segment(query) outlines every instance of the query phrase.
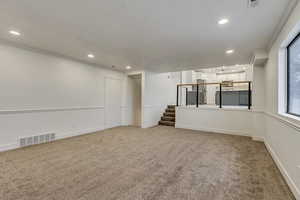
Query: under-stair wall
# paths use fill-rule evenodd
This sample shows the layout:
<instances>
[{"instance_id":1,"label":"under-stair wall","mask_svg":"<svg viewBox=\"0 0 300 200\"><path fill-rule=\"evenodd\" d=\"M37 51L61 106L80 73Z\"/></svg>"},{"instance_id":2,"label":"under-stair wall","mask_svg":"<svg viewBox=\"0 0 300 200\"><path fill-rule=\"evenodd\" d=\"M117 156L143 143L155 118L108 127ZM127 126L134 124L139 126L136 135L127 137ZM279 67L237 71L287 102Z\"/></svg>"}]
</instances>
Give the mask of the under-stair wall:
<instances>
[{"instance_id":1,"label":"under-stair wall","mask_svg":"<svg viewBox=\"0 0 300 200\"><path fill-rule=\"evenodd\" d=\"M142 128L146 128L156 126L160 120L168 105L176 105L176 85L180 83L181 79L181 72L167 73L157 73L145 71L144 89L143 116Z\"/></svg>"}]
</instances>

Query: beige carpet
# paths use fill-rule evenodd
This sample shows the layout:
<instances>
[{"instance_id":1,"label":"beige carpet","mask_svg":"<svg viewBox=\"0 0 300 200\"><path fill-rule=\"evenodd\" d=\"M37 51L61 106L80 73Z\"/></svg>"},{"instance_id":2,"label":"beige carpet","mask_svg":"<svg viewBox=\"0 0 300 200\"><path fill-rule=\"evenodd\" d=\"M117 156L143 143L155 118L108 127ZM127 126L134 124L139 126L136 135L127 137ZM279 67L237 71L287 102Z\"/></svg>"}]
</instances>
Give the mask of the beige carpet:
<instances>
[{"instance_id":1,"label":"beige carpet","mask_svg":"<svg viewBox=\"0 0 300 200\"><path fill-rule=\"evenodd\" d=\"M0 200L17 200L21 199L32 200L128 200L287 200L294 199L275 165L263 144L244 137L209 133L158 126L150 129L142 129L131 127L121 127L83 136L62 140L47 144L39 145L12 151L0 153Z\"/></svg>"}]
</instances>

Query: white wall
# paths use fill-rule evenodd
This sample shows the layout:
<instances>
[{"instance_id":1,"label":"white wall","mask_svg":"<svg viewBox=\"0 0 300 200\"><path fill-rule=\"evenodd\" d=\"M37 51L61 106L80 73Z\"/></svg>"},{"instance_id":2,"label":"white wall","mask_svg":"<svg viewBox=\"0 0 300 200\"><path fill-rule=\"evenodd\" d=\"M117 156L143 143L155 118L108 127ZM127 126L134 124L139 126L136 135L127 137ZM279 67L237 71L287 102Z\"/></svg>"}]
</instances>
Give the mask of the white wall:
<instances>
[{"instance_id":1,"label":"white wall","mask_svg":"<svg viewBox=\"0 0 300 200\"><path fill-rule=\"evenodd\" d=\"M223 109L204 107L199 108L189 107L176 107L176 128L182 128L212 132L230 134L243 135L248 136L252 136L253 128L253 116L251 111L244 110L240 109Z\"/></svg>"},{"instance_id":2,"label":"white wall","mask_svg":"<svg viewBox=\"0 0 300 200\"><path fill-rule=\"evenodd\" d=\"M144 128L151 127L157 125L163 113L167 106L171 104L174 105L176 104L176 86L181 80L181 73L179 72L165 73L161 73L145 72L144 85L144 90L143 113L143 118L142 127Z\"/></svg>"},{"instance_id":3,"label":"white wall","mask_svg":"<svg viewBox=\"0 0 300 200\"><path fill-rule=\"evenodd\" d=\"M193 71L191 70L187 71L183 71L181 73L183 74L181 75L182 77L181 83L186 84L194 83L193 82Z\"/></svg>"},{"instance_id":4,"label":"white wall","mask_svg":"<svg viewBox=\"0 0 300 200\"><path fill-rule=\"evenodd\" d=\"M105 91L104 95L105 101L104 107L105 115L104 113L105 119L105 128L111 128L121 126L122 122L121 123L122 116L121 112L122 112L121 106L122 94L122 82L119 78L105 77L105 84L104 82Z\"/></svg>"},{"instance_id":5,"label":"white wall","mask_svg":"<svg viewBox=\"0 0 300 200\"><path fill-rule=\"evenodd\" d=\"M122 108L121 106L122 112L122 119L121 121L123 126L133 125L133 105L132 107L133 102L134 88L134 84L133 80L130 77L126 76L123 82L122 97Z\"/></svg>"},{"instance_id":6,"label":"white wall","mask_svg":"<svg viewBox=\"0 0 300 200\"><path fill-rule=\"evenodd\" d=\"M283 41L286 40L293 29L296 25L300 26L300 4L298 3L288 20L280 34L273 45L269 53L269 58L265 68L265 92L266 130L265 140L269 147L272 151L281 167L281 169L286 176L288 182L297 198L300 199L300 158L299 154L300 150L300 121L280 116L278 113L278 87L279 53L280 47Z\"/></svg>"},{"instance_id":7,"label":"white wall","mask_svg":"<svg viewBox=\"0 0 300 200\"><path fill-rule=\"evenodd\" d=\"M253 66L253 72L252 91L252 101L253 109L256 110L263 111L265 107L265 68L262 66Z\"/></svg>"},{"instance_id":8,"label":"white wall","mask_svg":"<svg viewBox=\"0 0 300 200\"><path fill-rule=\"evenodd\" d=\"M58 138L100 130L105 128L104 103L104 93L105 77L118 79L127 86L125 74L100 68L58 57L43 54L6 45L0 44L0 56L1 60L0 65L0 97L1 101L0 108L0 150L17 147L18 138L22 136L27 136L50 132L56 133ZM125 98L121 98L120 103L126 109L126 103ZM123 112L127 112L124 108ZM126 117L126 114L121 115Z\"/></svg>"}]
</instances>

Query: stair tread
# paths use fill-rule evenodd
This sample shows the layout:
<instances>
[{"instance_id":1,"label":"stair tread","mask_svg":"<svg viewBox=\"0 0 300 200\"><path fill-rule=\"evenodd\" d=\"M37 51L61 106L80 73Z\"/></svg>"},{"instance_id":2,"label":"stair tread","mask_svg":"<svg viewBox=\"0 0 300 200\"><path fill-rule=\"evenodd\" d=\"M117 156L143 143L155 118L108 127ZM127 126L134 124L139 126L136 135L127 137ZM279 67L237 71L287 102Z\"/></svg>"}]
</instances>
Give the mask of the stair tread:
<instances>
[{"instance_id":1,"label":"stair tread","mask_svg":"<svg viewBox=\"0 0 300 200\"><path fill-rule=\"evenodd\" d=\"M161 120L166 121L170 121L174 122L175 120L175 116L163 116L162 115Z\"/></svg>"},{"instance_id":2,"label":"stair tread","mask_svg":"<svg viewBox=\"0 0 300 200\"><path fill-rule=\"evenodd\" d=\"M175 112L175 109L168 109L170 108L166 109L166 112Z\"/></svg>"},{"instance_id":3,"label":"stair tread","mask_svg":"<svg viewBox=\"0 0 300 200\"><path fill-rule=\"evenodd\" d=\"M170 119L175 119L175 116L162 116L163 118Z\"/></svg>"},{"instance_id":4,"label":"stair tread","mask_svg":"<svg viewBox=\"0 0 300 200\"><path fill-rule=\"evenodd\" d=\"M174 126L175 126L175 122L169 121L160 120L159 123L159 125Z\"/></svg>"},{"instance_id":5,"label":"stair tread","mask_svg":"<svg viewBox=\"0 0 300 200\"><path fill-rule=\"evenodd\" d=\"M163 113L174 114L176 113L174 112L170 112L166 111Z\"/></svg>"},{"instance_id":6,"label":"stair tread","mask_svg":"<svg viewBox=\"0 0 300 200\"><path fill-rule=\"evenodd\" d=\"M175 113L166 112L162 115L167 116L174 116L175 118Z\"/></svg>"},{"instance_id":7,"label":"stair tread","mask_svg":"<svg viewBox=\"0 0 300 200\"><path fill-rule=\"evenodd\" d=\"M160 120L161 123L171 124L175 124L175 122L169 121Z\"/></svg>"}]
</instances>

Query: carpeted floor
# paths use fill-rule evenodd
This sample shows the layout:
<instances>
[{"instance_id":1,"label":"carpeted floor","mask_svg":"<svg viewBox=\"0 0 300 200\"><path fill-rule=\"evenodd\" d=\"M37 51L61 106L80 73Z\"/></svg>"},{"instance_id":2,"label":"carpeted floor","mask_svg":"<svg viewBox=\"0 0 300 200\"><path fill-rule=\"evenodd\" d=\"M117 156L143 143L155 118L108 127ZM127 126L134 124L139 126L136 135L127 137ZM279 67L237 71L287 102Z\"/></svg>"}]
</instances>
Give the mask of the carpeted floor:
<instances>
[{"instance_id":1,"label":"carpeted floor","mask_svg":"<svg viewBox=\"0 0 300 200\"><path fill-rule=\"evenodd\" d=\"M244 137L209 133L160 126L148 129L142 129L131 127L121 127L91 134L67 139L7 152L0 153L0 200L17 200L21 199L32 200L157 200L290 200L294 198L280 174L263 144Z\"/></svg>"}]
</instances>

